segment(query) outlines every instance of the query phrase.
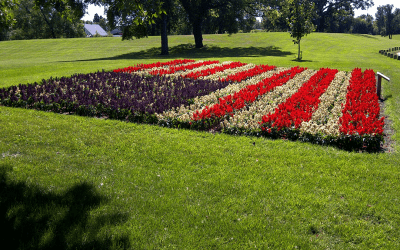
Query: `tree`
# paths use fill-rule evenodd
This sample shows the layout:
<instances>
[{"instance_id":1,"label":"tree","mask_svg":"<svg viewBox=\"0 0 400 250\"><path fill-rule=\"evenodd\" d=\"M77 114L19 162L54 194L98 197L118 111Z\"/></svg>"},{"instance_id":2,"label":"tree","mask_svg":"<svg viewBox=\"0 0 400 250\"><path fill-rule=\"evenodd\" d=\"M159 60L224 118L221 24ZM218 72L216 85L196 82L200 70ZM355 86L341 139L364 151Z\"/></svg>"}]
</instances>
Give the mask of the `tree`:
<instances>
[{"instance_id":1,"label":"tree","mask_svg":"<svg viewBox=\"0 0 400 250\"><path fill-rule=\"evenodd\" d=\"M99 16L96 12L93 19L93 23L92 21L91 24L97 24L102 27L105 31L109 31L111 29L108 26L107 20L103 16Z\"/></svg>"},{"instance_id":2,"label":"tree","mask_svg":"<svg viewBox=\"0 0 400 250\"><path fill-rule=\"evenodd\" d=\"M372 20L373 22L373 18L372 16L368 14L369 15L362 15L354 19L353 24L352 33L365 34L373 34L373 25Z\"/></svg>"},{"instance_id":3,"label":"tree","mask_svg":"<svg viewBox=\"0 0 400 250\"><path fill-rule=\"evenodd\" d=\"M215 21L219 27L217 31L220 35L226 32L230 34L237 33L240 29L244 32L250 32L256 22L256 18L258 9L255 2L246 0L232 0L214 10L217 17Z\"/></svg>"},{"instance_id":4,"label":"tree","mask_svg":"<svg viewBox=\"0 0 400 250\"><path fill-rule=\"evenodd\" d=\"M377 7L377 11L375 15L376 19L376 26L379 33L383 36L388 36L390 40L391 38L392 40L392 35L396 33L396 32L399 28L400 20L400 10L398 9L393 10L394 5L386 5Z\"/></svg>"},{"instance_id":5,"label":"tree","mask_svg":"<svg viewBox=\"0 0 400 250\"><path fill-rule=\"evenodd\" d=\"M354 18L354 13L352 9L343 8L341 9L335 10L331 10L330 13L325 20L325 27L324 31L326 32L335 33L349 33L351 30L353 24Z\"/></svg>"},{"instance_id":6,"label":"tree","mask_svg":"<svg viewBox=\"0 0 400 250\"><path fill-rule=\"evenodd\" d=\"M311 0L315 5L316 12L317 16L314 20L314 24L317 26L316 31L320 32L324 32L327 26L327 22L329 18L329 23L331 23L335 18L340 16L340 14L346 14L350 11L352 13L354 9L365 9L373 5L373 0Z\"/></svg>"},{"instance_id":7,"label":"tree","mask_svg":"<svg viewBox=\"0 0 400 250\"><path fill-rule=\"evenodd\" d=\"M314 14L314 4L307 0L288 0L287 3L286 11L289 18L288 18L290 29L290 33L292 38L294 38L293 42L298 45L298 55L297 59L300 60L302 59L300 44L302 37L310 33L315 29L312 23L312 19Z\"/></svg>"},{"instance_id":8,"label":"tree","mask_svg":"<svg viewBox=\"0 0 400 250\"><path fill-rule=\"evenodd\" d=\"M202 29L202 25L210 15L214 14L216 18L216 23L218 26L218 33L223 33L225 29L229 33L233 33L237 32L239 26L246 27L251 27L255 22L254 13L256 10L255 6L259 2L248 0L179 0L183 7L192 26L195 43L196 48L203 48ZM246 21L251 21L247 25Z\"/></svg>"},{"instance_id":9,"label":"tree","mask_svg":"<svg viewBox=\"0 0 400 250\"><path fill-rule=\"evenodd\" d=\"M18 7L14 11L16 22L10 34L11 39L38 39L49 38L72 37L84 37L83 25L80 20L80 17L69 14L63 14L51 5L37 6L34 0L20 0Z\"/></svg>"},{"instance_id":10,"label":"tree","mask_svg":"<svg viewBox=\"0 0 400 250\"><path fill-rule=\"evenodd\" d=\"M101 15L99 18L99 22L96 24L100 24L98 25L101 26L105 31L109 31L110 29L108 26L108 24L106 18L103 18Z\"/></svg>"},{"instance_id":11,"label":"tree","mask_svg":"<svg viewBox=\"0 0 400 250\"><path fill-rule=\"evenodd\" d=\"M390 40L391 39L392 39L393 30L394 22L393 24L394 16L394 15L392 11L393 9L393 5L389 5L389 4L384 6L385 22L385 36L388 36Z\"/></svg>"},{"instance_id":12,"label":"tree","mask_svg":"<svg viewBox=\"0 0 400 250\"><path fill-rule=\"evenodd\" d=\"M396 8L394 12L393 27L393 34L400 34L400 9Z\"/></svg>"},{"instance_id":13,"label":"tree","mask_svg":"<svg viewBox=\"0 0 400 250\"><path fill-rule=\"evenodd\" d=\"M376 21L375 22L377 27L378 33L379 34L383 36L385 33L385 18L384 7L382 6L378 6L377 8L377 12L375 13L375 17Z\"/></svg>"},{"instance_id":14,"label":"tree","mask_svg":"<svg viewBox=\"0 0 400 250\"><path fill-rule=\"evenodd\" d=\"M35 9L39 10L44 20L50 29L53 38L57 38L55 30L57 28L54 24L53 19L57 19L59 17L67 21L72 22L77 22L84 16L87 5L85 2L78 0L33 0Z\"/></svg>"},{"instance_id":15,"label":"tree","mask_svg":"<svg viewBox=\"0 0 400 250\"><path fill-rule=\"evenodd\" d=\"M164 9L164 12L161 13L161 17L162 21L161 26L161 55L167 55L169 54L168 47L167 27L168 23L167 14L166 10L169 12L167 13L171 13L171 0L164 0L164 1L162 4L162 9Z\"/></svg>"},{"instance_id":16,"label":"tree","mask_svg":"<svg viewBox=\"0 0 400 250\"><path fill-rule=\"evenodd\" d=\"M278 31L285 32L289 30L289 26L287 21L286 16L283 10L286 3L285 1L282 1L273 6L265 6L263 9L262 23L265 30L270 31Z\"/></svg>"},{"instance_id":17,"label":"tree","mask_svg":"<svg viewBox=\"0 0 400 250\"><path fill-rule=\"evenodd\" d=\"M195 47L197 48L201 48L203 47L202 28L202 24L205 18L208 14L209 10L216 7L215 5L216 1L200 0L180 0L180 1L188 16L189 21L192 25L194 38L195 40Z\"/></svg>"},{"instance_id":18,"label":"tree","mask_svg":"<svg viewBox=\"0 0 400 250\"><path fill-rule=\"evenodd\" d=\"M100 19L100 17L96 12L93 19L93 23L99 23Z\"/></svg>"},{"instance_id":19,"label":"tree","mask_svg":"<svg viewBox=\"0 0 400 250\"><path fill-rule=\"evenodd\" d=\"M14 12L13 10L17 7L18 3L18 0L1 0L0 3L0 41L8 39L7 38L7 34L10 29L15 22L14 16Z\"/></svg>"},{"instance_id":20,"label":"tree","mask_svg":"<svg viewBox=\"0 0 400 250\"><path fill-rule=\"evenodd\" d=\"M168 9L170 0L167 0L163 2L159 0L151 1L140 1L118 0L87 0L93 3L106 6L107 18L109 22L109 26L112 28L118 26L122 27L123 33L122 40L131 39L134 37L138 39L146 37L149 35L151 29L151 25L155 23L157 18L164 18L161 14L167 15L166 11L162 8ZM168 46L166 32L162 38L161 46L162 48L162 54L168 54ZM163 24L167 25L166 20Z\"/></svg>"}]
</instances>

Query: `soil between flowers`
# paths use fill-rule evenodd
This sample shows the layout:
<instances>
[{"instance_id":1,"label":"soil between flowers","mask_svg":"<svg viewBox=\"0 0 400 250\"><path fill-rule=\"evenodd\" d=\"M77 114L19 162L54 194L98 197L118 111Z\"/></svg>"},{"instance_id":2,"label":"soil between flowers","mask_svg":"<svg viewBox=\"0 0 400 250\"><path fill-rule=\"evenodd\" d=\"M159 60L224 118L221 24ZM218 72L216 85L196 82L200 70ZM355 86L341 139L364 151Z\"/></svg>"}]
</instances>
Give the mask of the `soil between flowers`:
<instances>
[{"instance_id":1,"label":"soil between flowers","mask_svg":"<svg viewBox=\"0 0 400 250\"><path fill-rule=\"evenodd\" d=\"M381 116L379 117L384 117L385 119L385 123L383 128L384 130L384 134L383 132L384 137L384 141L381 146L382 151L386 153L394 153L395 151L395 141L391 139L395 132L392 126L393 122L385 112L385 101L387 100L379 100L379 103L381 111Z\"/></svg>"}]
</instances>

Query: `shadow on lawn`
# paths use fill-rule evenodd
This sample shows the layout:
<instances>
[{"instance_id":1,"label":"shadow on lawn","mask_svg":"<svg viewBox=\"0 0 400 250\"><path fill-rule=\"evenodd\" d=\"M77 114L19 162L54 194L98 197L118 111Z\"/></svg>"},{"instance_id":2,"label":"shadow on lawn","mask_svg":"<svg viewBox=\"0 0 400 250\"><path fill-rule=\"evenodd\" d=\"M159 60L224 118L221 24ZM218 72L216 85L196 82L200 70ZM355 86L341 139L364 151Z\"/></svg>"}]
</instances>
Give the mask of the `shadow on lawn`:
<instances>
[{"instance_id":1,"label":"shadow on lawn","mask_svg":"<svg viewBox=\"0 0 400 250\"><path fill-rule=\"evenodd\" d=\"M175 46L169 48L169 55L165 56L160 55L161 51L161 47L155 47L145 50L124 54L119 55L112 57L98 58L94 59L80 60L77 61L87 61L110 60L133 59L151 59L168 58L172 59L179 58L184 58L188 59L193 58L234 57L263 57L267 56L284 57L295 54L288 51L283 51L278 47L273 46L265 47L238 47L232 48L224 47L220 47L216 45L206 45L202 48L196 49L194 45L190 43L187 44L182 44Z\"/></svg>"},{"instance_id":2,"label":"shadow on lawn","mask_svg":"<svg viewBox=\"0 0 400 250\"><path fill-rule=\"evenodd\" d=\"M291 61L300 63L303 62L314 62L311 60L306 60L300 59L302 60L294 59Z\"/></svg>"},{"instance_id":3,"label":"shadow on lawn","mask_svg":"<svg viewBox=\"0 0 400 250\"><path fill-rule=\"evenodd\" d=\"M378 38L372 35L362 34L351 34L351 35L367 38L372 39L376 39L377 41Z\"/></svg>"},{"instance_id":4,"label":"shadow on lawn","mask_svg":"<svg viewBox=\"0 0 400 250\"><path fill-rule=\"evenodd\" d=\"M129 247L129 241L127 237L98 236L98 230L126 221L126 216L118 213L105 215L90 219L90 211L96 208L107 199L98 194L92 185L85 183L76 184L61 195L45 191L40 187L36 185L23 182L16 182L9 179L6 173L11 171L11 166L0 165L0 234L3 239L1 243L8 249L117 249Z\"/></svg>"},{"instance_id":5,"label":"shadow on lawn","mask_svg":"<svg viewBox=\"0 0 400 250\"><path fill-rule=\"evenodd\" d=\"M387 101L387 100L392 98L392 94L388 94L390 95L386 95L382 98L379 99L384 102Z\"/></svg>"}]
</instances>

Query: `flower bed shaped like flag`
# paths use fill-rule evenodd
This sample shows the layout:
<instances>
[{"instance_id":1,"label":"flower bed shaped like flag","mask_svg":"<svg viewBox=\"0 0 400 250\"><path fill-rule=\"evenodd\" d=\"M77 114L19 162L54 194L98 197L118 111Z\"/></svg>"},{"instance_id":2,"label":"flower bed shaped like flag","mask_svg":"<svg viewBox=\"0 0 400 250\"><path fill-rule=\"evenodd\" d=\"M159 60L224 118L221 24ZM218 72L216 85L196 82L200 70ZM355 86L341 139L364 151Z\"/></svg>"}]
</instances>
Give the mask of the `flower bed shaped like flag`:
<instances>
[{"instance_id":1,"label":"flower bed shaped like flag","mask_svg":"<svg viewBox=\"0 0 400 250\"><path fill-rule=\"evenodd\" d=\"M229 133L287 137L307 141L312 141L325 144L354 144L354 148L361 147L378 148L383 139L384 118L380 118L380 109L375 84L375 73L371 70L362 71L357 68L350 73L327 68L316 71L298 67L288 68L278 68L274 66L249 64L238 62L198 61L186 59L180 59L171 61L136 65L108 72L74 75L70 77L55 78L32 84L14 86L0 89L0 105L31 108L62 113L68 112L81 115L106 117L173 127L184 127L196 129L214 129Z\"/></svg>"}]
</instances>

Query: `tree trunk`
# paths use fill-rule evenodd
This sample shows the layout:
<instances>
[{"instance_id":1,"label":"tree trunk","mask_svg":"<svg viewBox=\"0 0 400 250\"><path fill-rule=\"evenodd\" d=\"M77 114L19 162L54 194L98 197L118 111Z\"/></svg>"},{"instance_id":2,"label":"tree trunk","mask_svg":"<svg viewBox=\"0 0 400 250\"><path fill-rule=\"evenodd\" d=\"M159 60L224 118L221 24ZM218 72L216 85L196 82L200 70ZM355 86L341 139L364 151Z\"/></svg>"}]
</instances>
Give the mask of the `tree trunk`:
<instances>
[{"instance_id":1,"label":"tree trunk","mask_svg":"<svg viewBox=\"0 0 400 250\"><path fill-rule=\"evenodd\" d=\"M201 20L195 20L197 21L193 22L193 33L195 41L195 47L198 48L202 48L203 46L203 41L201 27Z\"/></svg>"},{"instance_id":2,"label":"tree trunk","mask_svg":"<svg viewBox=\"0 0 400 250\"><path fill-rule=\"evenodd\" d=\"M298 40L298 59L299 61L302 60L302 56L300 42L302 40Z\"/></svg>"},{"instance_id":3,"label":"tree trunk","mask_svg":"<svg viewBox=\"0 0 400 250\"><path fill-rule=\"evenodd\" d=\"M162 20L161 35L161 55L167 55L169 54L168 49L168 44L167 27L167 14L166 16L163 12L162 16Z\"/></svg>"},{"instance_id":4,"label":"tree trunk","mask_svg":"<svg viewBox=\"0 0 400 250\"><path fill-rule=\"evenodd\" d=\"M151 36L155 36L156 35L155 32L156 24L151 24Z\"/></svg>"}]
</instances>

